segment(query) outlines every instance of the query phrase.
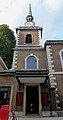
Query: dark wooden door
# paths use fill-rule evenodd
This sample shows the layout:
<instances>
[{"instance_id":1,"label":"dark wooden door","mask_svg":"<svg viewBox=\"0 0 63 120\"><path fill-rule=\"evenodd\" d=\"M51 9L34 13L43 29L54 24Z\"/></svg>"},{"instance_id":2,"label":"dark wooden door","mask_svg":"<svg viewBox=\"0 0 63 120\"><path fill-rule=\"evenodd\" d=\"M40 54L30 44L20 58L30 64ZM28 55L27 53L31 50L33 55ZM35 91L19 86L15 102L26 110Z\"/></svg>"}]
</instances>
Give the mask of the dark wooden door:
<instances>
[{"instance_id":1,"label":"dark wooden door","mask_svg":"<svg viewBox=\"0 0 63 120\"><path fill-rule=\"evenodd\" d=\"M27 86L26 89L26 114L38 114L39 112L39 99L38 90L38 86Z\"/></svg>"}]
</instances>

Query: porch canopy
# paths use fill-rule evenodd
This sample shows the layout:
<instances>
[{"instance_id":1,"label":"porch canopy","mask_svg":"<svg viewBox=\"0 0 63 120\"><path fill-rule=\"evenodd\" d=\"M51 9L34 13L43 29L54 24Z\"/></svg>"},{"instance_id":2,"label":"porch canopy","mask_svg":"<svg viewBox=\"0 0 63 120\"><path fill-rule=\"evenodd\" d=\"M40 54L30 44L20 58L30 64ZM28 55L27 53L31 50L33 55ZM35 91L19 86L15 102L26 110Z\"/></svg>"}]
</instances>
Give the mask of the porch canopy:
<instances>
[{"instance_id":1,"label":"porch canopy","mask_svg":"<svg viewBox=\"0 0 63 120\"><path fill-rule=\"evenodd\" d=\"M17 79L19 83L43 83L47 81L48 77L48 75L49 71L47 70L16 70L16 76L15 76Z\"/></svg>"}]
</instances>

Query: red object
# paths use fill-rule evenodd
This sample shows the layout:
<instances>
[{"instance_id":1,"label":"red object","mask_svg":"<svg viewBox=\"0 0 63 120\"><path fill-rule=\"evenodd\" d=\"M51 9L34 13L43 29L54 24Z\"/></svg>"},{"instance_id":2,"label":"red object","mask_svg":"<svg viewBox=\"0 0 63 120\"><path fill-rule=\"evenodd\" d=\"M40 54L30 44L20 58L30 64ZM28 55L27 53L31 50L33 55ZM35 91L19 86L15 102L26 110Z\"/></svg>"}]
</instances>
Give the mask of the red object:
<instances>
[{"instance_id":1,"label":"red object","mask_svg":"<svg viewBox=\"0 0 63 120\"><path fill-rule=\"evenodd\" d=\"M43 106L44 105L48 105L48 93L47 92L43 92L42 95L42 99L41 97L42 101Z\"/></svg>"},{"instance_id":2,"label":"red object","mask_svg":"<svg viewBox=\"0 0 63 120\"><path fill-rule=\"evenodd\" d=\"M1 109L4 109L9 110L9 105L2 105Z\"/></svg>"},{"instance_id":3,"label":"red object","mask_svg":"<svg viewBox=\"0 0 63 120\"><path fill-rule=\"evenodd\" d=\"M17 95L17 101L16 102L17 106L22 105L23 105L23 92L18 92Z\"/></svg>"},{"instance_id":4,"label":"red object","mask_svg":"<svg viewBox=\"0 0 63 120\"><path fill-rule=\"evenodd\" d=\"M1 118L1 120L8 120L9 114L9 105L3 105L1 108L0 112Z\"/></svg>"},{"instance_id":5,"label":"red object","mask_svg":"<svg viewBox=\"0 0 63 120\"><path fill-rule=\"evenodd\" d=\"M1 111L0 109L0 120L2 120Z\"/></svg>"}]
</instances>

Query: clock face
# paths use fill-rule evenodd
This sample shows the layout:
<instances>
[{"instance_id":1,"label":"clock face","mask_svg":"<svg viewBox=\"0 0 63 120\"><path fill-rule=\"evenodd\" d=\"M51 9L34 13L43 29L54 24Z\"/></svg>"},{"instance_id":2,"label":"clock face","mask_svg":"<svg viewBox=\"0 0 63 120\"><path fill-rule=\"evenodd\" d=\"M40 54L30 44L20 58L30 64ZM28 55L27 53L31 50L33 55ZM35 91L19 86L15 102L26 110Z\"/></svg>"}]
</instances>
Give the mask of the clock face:
<instances>
[{"instance_id":1,"label":"clock face","mask_svg":"<svg viewBox=\"0 0 63 120\"><path fill-rule=\"evenodd\" d=\"M34 26L34 23L32 22L27 22L27 26Z\"/></svg>"}]
</instances>

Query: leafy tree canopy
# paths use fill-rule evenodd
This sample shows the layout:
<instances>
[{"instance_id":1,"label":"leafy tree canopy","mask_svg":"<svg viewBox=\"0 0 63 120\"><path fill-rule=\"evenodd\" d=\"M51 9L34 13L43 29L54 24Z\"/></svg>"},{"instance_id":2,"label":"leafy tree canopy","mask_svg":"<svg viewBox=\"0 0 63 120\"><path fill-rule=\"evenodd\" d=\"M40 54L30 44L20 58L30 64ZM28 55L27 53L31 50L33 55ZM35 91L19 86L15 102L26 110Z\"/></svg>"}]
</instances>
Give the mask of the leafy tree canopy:
<instances>
[{"instance_id":1,"label":"leafy tree canopy","mask_svg":"<svg viewBox=\"0 0 63 120\"><path fill-rule=\"evenodd\" d=\"M10 29L8 25L2 24L4 25L0 25L0 56L2 57L8 68L11 68L12 63L13 51L12 49L15 45L15 39L14 32Z\"/></svg>"}]
</instances>

